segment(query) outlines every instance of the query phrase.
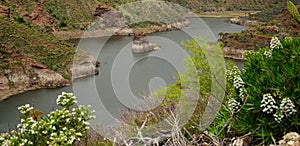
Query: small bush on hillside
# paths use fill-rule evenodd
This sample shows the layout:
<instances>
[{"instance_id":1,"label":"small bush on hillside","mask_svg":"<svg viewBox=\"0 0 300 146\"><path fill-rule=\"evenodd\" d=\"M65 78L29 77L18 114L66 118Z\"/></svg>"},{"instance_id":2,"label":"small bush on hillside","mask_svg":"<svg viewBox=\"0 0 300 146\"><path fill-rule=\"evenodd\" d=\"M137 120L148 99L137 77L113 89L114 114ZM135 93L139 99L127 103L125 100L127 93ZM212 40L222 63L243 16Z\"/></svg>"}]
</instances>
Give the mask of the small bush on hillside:
<instances>
[{"instance_id":1,"label":"small bush on hillside","mask_svg":"<svg viewBox=\"0 0 300 146\"><path fill-rule=\"evenodd\" d=\"M67 25L64 21L60 21L59 23L59 27L66 27Z\"/></svg>"},{"instance_id":2,"label":"small bush on hillside","mask_svg":"<svg viewBox=\"0 0 300 146\"><path fill-rule=\"evenodd\" d=\"M17 22L21 23L25 23L25 21L22 17L18 17L17 20Z\"/></svg>"}]
</instances>

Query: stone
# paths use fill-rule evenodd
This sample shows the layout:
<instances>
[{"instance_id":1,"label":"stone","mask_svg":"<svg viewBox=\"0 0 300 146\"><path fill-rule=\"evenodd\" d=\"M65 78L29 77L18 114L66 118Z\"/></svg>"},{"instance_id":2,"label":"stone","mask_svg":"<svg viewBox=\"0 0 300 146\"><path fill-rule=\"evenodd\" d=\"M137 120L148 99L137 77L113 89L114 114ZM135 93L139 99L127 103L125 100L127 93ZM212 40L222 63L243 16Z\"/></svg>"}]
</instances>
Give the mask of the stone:
<instances>
[{"instance_id":1,"label":"stone","mask_svg":"<svg viewBox=\"0 0 300 146\"><path fill-rule=\"evenodd\" d=\"M283 139L279 141L279 145L282 146L299 146L300 144L300 135L298 133L294 132L290 132L283 136Z\"/></svg>"}]
</instances>

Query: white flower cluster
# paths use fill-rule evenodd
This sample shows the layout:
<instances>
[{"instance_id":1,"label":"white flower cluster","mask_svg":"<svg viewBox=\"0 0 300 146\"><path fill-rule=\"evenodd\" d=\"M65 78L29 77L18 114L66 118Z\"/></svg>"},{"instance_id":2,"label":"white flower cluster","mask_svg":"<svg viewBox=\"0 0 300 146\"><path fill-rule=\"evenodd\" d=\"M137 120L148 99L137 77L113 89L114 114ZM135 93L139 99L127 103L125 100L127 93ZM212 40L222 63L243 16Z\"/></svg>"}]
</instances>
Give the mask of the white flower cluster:
<instances>
[{"instance_id":1,"label":"white flower cluster","mask_svg":"<svg viewBox=\"0 0 300 146\"><path fill-rule=\"evenodd\" d=\"M56 101L58 105L63 106L69 106L77 103L76 98L77 97L72 94L74 93L70 93L62 92L62 94L58 96L57 100Z\"/></svg>"},{"instance_id":2,"label":"white flower cluster","mask_svg":"<svg viewBox=\"0 0 300 146\"><path fill-rule=\"evenodd\" d=\"M282 45L280 41L277 37L272 37L270 44L271 51L272 50L277 48L281 48L282 46Z\"/></svg>"},{"instance_id":3,"label":"white flower cluster","mask_svg":"<svg viewBox=\"0 0 300 146\"><path fill-rule=\"evenodd\" d=\"M276 111L278 107L276 106L276 102L270 93L265 94L263 96L263 100L261 102L261 107L263 108L263 112L265 112L269 114L273 112L274 111Z\"/></svg>"},{"instance_id":4,"label":"white flower cluster","mask_svg":"<svg viewBox=\"0 0 300 146\"><path fill-rule=\"evenodd\" d=\"M292 101L288 98L284 98L281 102L280 106L280 110L284 113L284 115L288 117L292 115L298 111L295 109L295 106Z\"/></svg>"},{"instance_id":5,"label":"white flower cluster","mask_svg":"<svg viewBox=\"0 0 300 146\"><path fill-rule=\"evenodd\" d=\"M95 111L90 111L90 106L80 106L77 108L73 108L69 110L69 107L76 103L75 97L71 93L67 93L63 92L61 96L58 97L57 103L63 106L62 110L57 110L53 111L46 116L36 121L28 115L29 111L34 109L28 105L30 104L19 107L20 112L24 114L24 116L21 120L21 123L17 125L18 131L13 131L9 134L0 134L0 145L8 146L15 145L72 145L75 141L79 141L85 132L90 128L88 120L95 118L96 117L91 114Z\"/></svg>"},{"instance_id":6,"label":"white flower cluster","mask_svg":"<svg viewBox=\"0 0 300 146\"><path fill-rule=\"evenodd\" d=\"M234 99L233 98L229 99L228 104L228 105L231 111L235 113L236 112L238 112L240 107L240 103Z\"/></svg>"},{"instance_id":7,"label":"white flower cluster","mask_svg":"<svg viewBox=\"0 0 300 146\"><path fill-rule=\"evenodd\" d=\"M264 56L268 58L271 58L272 56L272 51L270 50L266 51L264 51Z\"/></svg>"},{"instance_id":8,"label":"white flower cluster","mask_svg":"<svg viewBox=\"0 0 300 146\"><path fill-rule=\"evenodd\" d=\"M277 123L280 123L284 117L284 116L280 110L278 110L274 115L273 113L274 118Z\"/></svg>"},{"instance_id":9,"label":"white flower cluster","mask_svg":"<svg viewBox=\"0 0 300 146\"><path fill-rule=\"evenodd\" d=\"M270 50L265 50L264 53L263 53L266 58L271 58L272 57L272 53L273 49L283 48L282 47L282 45L280 41L277 37L272 37L270 44Z\"/></svg>"},{"instance_id":10,"label":"white flower cluster","mask_svg":"<svg viewBox=\"0 0 300 146\"><path fill-rule=\"evenodd\" d=\"M24 146L33 145L33 142L27 139L22 139L17 136L13 135L13 136L7 133L2 133L0 136L0 144L3 146L14 146L12 145ZM13 130L12 132L11 130L11 133L16 134L17 132Z\"/></svg>"},{"instance_id":11,"label":"white flower cluster","mask_svg":"<svg viewBox=\"0 0 300 146\"><path fill-rule=\"evenodd\" d=\"M246 93L246 89L244 87L244 82L241 77L240 75L236 75L235 77L234 75L233 85L238 91L239 97L243 100L244 100Z\"/></svg>"},{"instance_id":12,"label":"white flower cluster","mask_svg":"<svg viewBox=\"0 0 300 146\"><path fill-rule=\"evenodd\" d=\"M244 100L246 93L247 93L245 88L239 88L239 97L243 100Z\"/></svg>"},{"instance_id":13,"label":"white flower cluster","mask_svg":"<svg viewBox=\"0 0 300 146\"><path fill-rule=\"evenodd\" d=\"M261 102L261 107L263 108L263 112L265 112L269 114L274 113L272 112L276 111L273 115L276 122L280 123L284 117L284 116L288 117L296 113L298 111L295 108L295 106L292 101L288 98L287 97L282 100L278 109L278 105L277 107L276 102L270 93L268 93L263 95L263 100Z\"/></svg>"},{"instance_id":14,"label":"white flower cluster","mask_svg":"<svg viewBox=\"0 0 300 146\"><path fill-rule=\"evenodd\" d=\"M237 91L238 97L242 100L240 101L244 101L245 97L246 93L247 94L246 90L244 86L246 86L243 84L245 84L243 80L240 75L240 71L237 66L234 66L231 70L227 71L226 70L226 75L229 81L233 83L233 85ZM230 99L228 103L230 108L233 111L231 112L235 112L239 111L240 105L239 101L236 100L232 98L233 99Z\"/></svg>"},{"instance_id":15,"label":"white flower cluster","mask_svg":"<svg viewBox=\"0 0 300 146\"><path fill-rule=\"evenodd\" d=\"M237 89L243 88L244 86L244 82L240 76L238 75L236 76L234 76L233 82L233 86Z\"/></svg>"},{"instance_id":16,"label":"white flower cluster","mask_svg":"<svg viewBox=\"0 0 300 146\"><path fill-rule=\"evenodd\" d=\"M29 104L25 104L25 105L18 107L18 109L21 113L25 115L29 113L32 109L33 111L33 106L32 108Z\"/></svg>"},{"instance_id":17,"label":"white flower cluster","mask_svg":"<svg viewBox=\"0 0 300 146\"><path fill-rule=\"evenodd\" d=\"M232 81L235 75L236 76L240 74L240 71L237 66L232 66L234 67L230 70L226 70L226 76L230 82L231 81Z\"/></svg>"}]
</instances>

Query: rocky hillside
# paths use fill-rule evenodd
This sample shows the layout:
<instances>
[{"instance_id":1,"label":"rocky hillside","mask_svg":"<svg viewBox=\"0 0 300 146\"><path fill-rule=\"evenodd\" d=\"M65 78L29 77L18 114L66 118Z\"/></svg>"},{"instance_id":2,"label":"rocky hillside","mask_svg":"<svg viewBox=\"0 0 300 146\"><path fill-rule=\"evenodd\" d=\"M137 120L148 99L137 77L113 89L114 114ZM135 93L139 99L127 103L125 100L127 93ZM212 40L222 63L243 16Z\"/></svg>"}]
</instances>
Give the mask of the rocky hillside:
<instances>
[{"instance_id":1,"label":"rocky hillside","mask_svg":"<svg viewBox=\"0 0 300 146\"><path fill-rule=\"evenodd\" d=\"M240 33L224 33L226 34L221 33L222 39L219 40L224 44L225 48L225 52L228 56L232 56L234 59L234 56L239 57L241 58L243 50L251 50L256 51L260 48L267 46L268 46L270 41L273 36L276 36L282 39L286 36L290 35L291 37L295 37L300 35L300 23L291 15L287 9L288 8L283 8L285 9L282 9L280 14L274 19L268 22L264 23L260 23L256 25L250 26L247 30L243 31ZM300 10L300 5L297 6L298 10L299 12Z\"/></svg>"},{"instance_id":2,"label":"rocky hillside","mask_svg":"<svg viewBox=\"0 0 300 146\"><path fill-rule=\"evenodd\" d=\"M28 22L39 26L40 27L50 31L55 30L83 29L92 21L93 17L92 13L93 13L99 3L97 0L89 0L85 1L79 0L31 0L22 1L18 0L0 0L0 5L8 7L10 10L10 17L18 21L23 22Z\"/></svg>"},{"instance_id":3,"label":"rocky hillside","mask_svg":"<svg viewBox=\"0 0 300 146\"><path fill-rule=\"evenodd\" d=\"M284 0L246 0L248 1L240 0L165 0L169 2L173 2L190 9L194 12L197 13L210 12L214 12L235 11L259 11L265 9L269 7L271 8L275 6L281 5L285 5ZM137 0L99 0L100 2L114 7L127 2L132 2Z\"/></svg>"},{"instance_id":4,"label":"rocky hillside","mask_svg":"<svg viewBox=\"0 0 300 146\"><path fill-rule=\"evenodd\" d=\"M84 0L86 1L78 0L38 0L40 1L32 0L21 1L19 0L0 0L0 5L7 7L10 11L10 17L20 22L25 22L36 25L42 28L47 31L64 30L83 30L92 22L94 18L93 14L99 4L105 4L113 7L117 7L128 2L132 2L137 0ZM165 0L179 4L192 10L193 12L202 14L209 13L221 13L225 11L256 11L263 10L267 8L273 8L280 6L285 5L284 0L248 0L246 1L240 0L176 0Z\"/></svg>"},{"instance_id":5,"label":"rocky hillside","mask_svg":"<svg viewBox=\"0 0 300 146\"><path fill-rule=\"evenodd\" d=\"M41 88L47 88L65 86L71 84L71 69L75 68L77 72L76 75L80 78L80 72L83 72L78 65L85 66L91 66L93 63L93 73L95 73L95 61L90 59L87 54L81 53L82 55L75 56L78 58L77 65L72 65L75 52L75 47L71 44L69 44L64 41L56 39L52 34L45 33L41 33L41 31L28 27L28 26L4 17L0 17L0 84L0 100L4 99L11 95L29 90Z\"/></svg>"}]
</instances>

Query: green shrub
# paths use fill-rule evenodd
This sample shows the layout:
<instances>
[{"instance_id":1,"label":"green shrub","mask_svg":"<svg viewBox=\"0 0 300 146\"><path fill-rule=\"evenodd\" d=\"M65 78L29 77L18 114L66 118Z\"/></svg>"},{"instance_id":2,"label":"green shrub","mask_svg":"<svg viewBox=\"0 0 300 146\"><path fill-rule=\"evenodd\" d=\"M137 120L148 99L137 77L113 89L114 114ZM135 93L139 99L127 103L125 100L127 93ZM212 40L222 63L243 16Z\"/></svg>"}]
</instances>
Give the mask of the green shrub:
<instances>
[{"instance_id":1,"label":"green shrub","mask_svg":"<svg viewBox=\"0 0 300 146\"><path fill-rule=\"evenodd\" d=\"M64 21L60 21L58 25L60 26L58 27L66 27L67 25Z\"/></svg>"},{"instance_id":2,"label":"green shrub","mask_svg":"<svg viewBox=\"0 0 300 146\"><path fill-rule=\"evenodd\" d=\"M25 23L25 21L22 17L18 17L17 20L17 22L21 23Z\"/></svg>"},{"instance_id":3,"label":"green shrub","mask_svg":"<svg viewBox=\"0 0 300 146\"><path fill-rule=\"evenodd\" d=\"M132 125L136 125L141 126L147 118L146 126L153 125L164 120L170 115L171 115L170 110L173 111L181 107L176 107L180 101L185 100L180 96L185 96L182 92L186 92L185 88L189 88L184 86L190 79L194 75L193 66L194 66L197 72L196 76L199 80L199 87L195 87L200 89L199 92L199 98L197 103L195 103L195 110L191 117L184 127L183 133L188 137L186 138L192 138L191 135L195 134L195 135L199 134L199 126L200 120L207 105L209 96L210 96L212 86L212 82L211 65L215 65L213 64L209 64L207 57L204 50L208 50L208 48L213 48L210 53L215 53L222 50L219 43L213 47L198 38L194 38L196 39L186 41L181 43L181 44L186 50L190 55L188 59L192 61L185 60L184 64L186 68L186 70L179 72L178 81L171 85L166 88L161 88L151 95L152 98L164 98L163 102L158 107L151 111L143 112L129 111L125 111L125 115L123 120ZM190 108L189 105L184 106L185 109ZM214 64L218 65L217 69L221 64ZM201 46L198 45L200 42Z\"/></svg>"},{"instance_id":4,"label":"green shrub","mask_svg":"<svg viewBox=\"0 0 300 146\"><path fill-rule=\"evenodd\" d=\"M287 6L288 10L293 17L300 23L300 15L298 10L296 6L289 0L287 2Z\"/></svg>"},{"instance_id":5,"label":"green shrub","mask_svg":"<svg viewBox=\"0 0 300 146\"><path fill-rule=\"evenodd\" d=\"M229 85L228 86L229 99L226 100L227 105L222 108L216 121L209 129L212 133L227 137L241 135L251 132L253 139L253 144L268 144L275 143L285 134L292 131L297 132L300 126L299 120L300 116L299 112L300 96L300 37L293 40L287 38L281 42L274 36L271 41L270 47L259 50L256 54L250 53L244 55L246 60L243 71L240 71L235 67L231 70L227 72ZM215 128L216 125L223 125L219 128ZM229 121L226 125L224 121Z\"/></svg>"},{"instance_id":6,"label":"green shrub","mask_svg":"<svg viewBox=\"0 0 300 146\"><path fill-rule=\"evenodd\" d=\"M90 111L90 106L85 107L81 106L75 108L69 109L76 103L75 96L71 93L67 93L63 92L62 95L59 95L57 101L58 105L62 106L62 109L53 111L46 116L42 117L42 112L34 109L28 104L19 107L18 109L23 115L21 118L21 123L17 126L18 130L16 131L14 130L9 133L11 134L5 133L0 134L0 145L10 145L8 146L17 145L67 145L72 145L76 141L84 140L86 136L86 130L90 128L87 121L94 118L92 115L93 112Z\"/></svg>"}]
</instances>

